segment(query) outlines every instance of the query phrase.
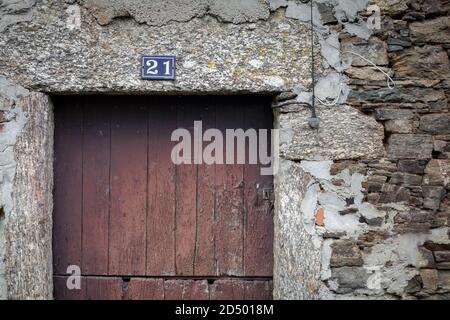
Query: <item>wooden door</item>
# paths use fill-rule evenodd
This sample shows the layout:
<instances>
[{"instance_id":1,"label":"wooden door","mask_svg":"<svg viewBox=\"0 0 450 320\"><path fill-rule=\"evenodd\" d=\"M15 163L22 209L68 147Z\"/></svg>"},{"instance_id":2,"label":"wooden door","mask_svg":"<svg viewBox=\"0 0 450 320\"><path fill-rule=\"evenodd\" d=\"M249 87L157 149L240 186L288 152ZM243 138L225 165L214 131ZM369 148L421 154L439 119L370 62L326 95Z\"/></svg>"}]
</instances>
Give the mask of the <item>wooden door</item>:
<instances>
[{"instance_id":1,"label":"wooden door","mask_svg":"<svg viewBox=\"0 0 450 320\"><path fill-rule=\"evenodd\" d=\"M176 143L171 141L171 133L178 128L185 128L194 135L194 121L202 121L203 131L214 127L225 133L225 129L271 129L272 116L268 99L256 96L164 97L87 96L83 97L61 97L54 97L55 111L55 165L53 251L54 259L54 291L56 299L268 299L272 297L273 235L273 177L260 175L260 164L187 164L175 165L171 158L172 149ZM67 289L68 266L79 266L81 273L81 289ZM192 143L192 152L202 153ZM203 142L204 148L211 142Z\"/></svg>"}]
</instances>

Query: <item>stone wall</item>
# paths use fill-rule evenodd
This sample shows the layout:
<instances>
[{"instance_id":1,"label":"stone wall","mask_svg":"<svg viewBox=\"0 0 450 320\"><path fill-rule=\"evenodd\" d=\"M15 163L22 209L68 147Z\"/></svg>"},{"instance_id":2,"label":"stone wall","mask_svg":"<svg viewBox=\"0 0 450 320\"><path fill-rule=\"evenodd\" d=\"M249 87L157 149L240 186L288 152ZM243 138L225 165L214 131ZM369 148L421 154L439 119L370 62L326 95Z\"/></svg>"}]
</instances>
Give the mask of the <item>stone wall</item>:
<instances>
[{"instance_id":1,"label":"stone wall","mask_svg":"<svg viewBox=\"0 0 450 320\"><path fill-rule=\"evenodd\" d=\"M360 187L371 213L367 215L362 214L358 222L364 224L367 231L346 239L329 240L331 251L331 278L326 281L339 283L334 291L342 293L364 291L366 286L351 281L346 285L339 285L343 268L380 267L381 287L371 291L375 294L385 294L397 298L450 298L450 228L450 115L448 103L450 99L449 65L450 43L450 5L449 1L433 0L390 1L378 1L382 11L381 29L375 31L366 45L364 40L344 34L340 34L342 43L358 43L362 48L370 46L370 40L384 43L376 52L384 58L378 65L387 69L397 83L395 90L386 90L385 84L374 77L370 77L366 66L354 60L346 72L352 89L347 102L362 112L371 115L384 126L386 154L382 159L349 163L335 163L332 168L333 173L342 173L347 168L361 172L367 177ZM346 215L353 206L349 204L340 213ZM367 74L363 78L357 74Z\"/></svg>"},{"instance_id":2,"label":"stone wall","mask_svg":"<svg viewBox=\"0 0 450 320\"><path fill-rule=\"evenodd\" d=\"M316 81L315 94L323 103L316 102L319 129L309 127L312 99L310 1L290 0L206 0L111 1L95 0L2 0L0 7L0 298L51 298L51 261L52 107L48 95L56 93L76 94L97 93L142 94L253 93L275 95L282 93L275 102L275 126L280 129L280 170L275 179L274 297L278 299L443 299L450 298L450 241L449 232L450 200L450 96L449 73L450 33L449 2L441 0L316 0L313 7ZM177 55L177 82L153 82L139 80L139 58L142 53L156 53ZM369 59L395 80L395 88L389 88L384 75L364 59ZM80 14L80 25L74 24L73 13ZM380 8L379 27L376 12Z\"/></svg>"},{"instance_id":3,"label":"stone wall","mask_svg":"<svg viewBox=\"0 0 450 320\"><path fill-rule=\"evenodd\" d=\"M316 87L317 96L328 103L337 102L333 107L320 104L317 108L321 124L317 132L308 131L309 111L300 104L311 105L311 89L300 91L296 100L300 105L281 108L279 118L282 132L281 154L304 178L302 184L302 199L291 197L290 201L301 201L297 208L303 219L303 225L321 252L321 280L325 286L315 284L317 297L331 299L417 299L450 299L450 157L450 114L448 104L450 100L449 66L450 42L450 2L437 0L385 0L380 1L355 1L348 7L349 1L316 1L315 31L321 48L322 62L321 76ZM304 12L309 4L290 1L273 1L277 6L286 7L286 14L301 19L300 11ZM380 28L368 28L368 24L375 15L366 11L368 6L374 4L380 8ZM392 77L395 82L388 85L385 76L360 56L367 58ZM293 291L287 295L293 298L302 297ZM280 298L286 296L285 290L280 290Z\"/></svg>"}]
</instances>

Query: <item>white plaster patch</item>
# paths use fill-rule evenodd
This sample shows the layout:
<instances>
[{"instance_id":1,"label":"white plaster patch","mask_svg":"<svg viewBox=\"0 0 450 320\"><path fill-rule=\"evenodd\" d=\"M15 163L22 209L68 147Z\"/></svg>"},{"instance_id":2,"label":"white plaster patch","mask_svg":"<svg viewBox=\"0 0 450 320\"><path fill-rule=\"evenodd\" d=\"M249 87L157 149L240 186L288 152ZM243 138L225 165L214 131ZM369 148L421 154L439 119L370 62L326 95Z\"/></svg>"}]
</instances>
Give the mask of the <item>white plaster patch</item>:
<instances>
[{"instance_id":1,"label":"white plaster patch","mask_svg":"<svg viewBox=\"0 0 450 320\"><path fill-rule=\"evenodd\" d=\"M330 278L331 278L331 271L330 266L331 256L332 252L331 245L334 241L330 239L327 239L323 241L322 254L322 261L321 278L322 280L326 280Z\"/></svg>"},{"instance_id":2,"label":"white plaster patch","mask_svg":"<svg viewBox=\"0 0 450 320\"><path fill-rule=\"evenodd\" d=\"M270 3L270 10L274 11L281 7L286 7L288 5L288 1L286 0L270 0L269 5Z\"/></svg>"},{"instance_id":3,"label":"white plaster patch","mask_svg":"<svg viewBox=\"0 0 450 320\"><path fill-rule=\"evenodd\" d=\"M319 79L315 87L315 91L318 98L325 100L329 99L330 102L336 100L340 96L341 92L341 87L343 86L342 81L342 75L335 72L329 72L326 76Z\"/></svg>"},{"instance_id":4,"label":"white plaster patch","mask_svg":"<svg viewBox=\"0 0 450 320\"><path fill-rule=\"evenodd\" d=\"M305 161L301 161L300 165L304 171L308 172L310 174L317 179L323 179L327 180L331 179L330 171L332 163L334 162L330 161L309 161L303 160Z\"/></svg>"},{"instance_id":5,"label":"white plaster patch","mask_svg":"<svg viewBox=\"0 0 450 320\"><path fill-rule=\"evenodd\" d=\"M317 183L312 183L308 188L303 198L301 205L301 210L306 231L311 235L315 234L315 214L317 206L317 197L320 187Z\"/></svg>"},{"instance_id":6,"label":"white plaster patch","mask_svg":"<svg viewBox=\"0 0 450 320\"><path fill-rule=\"evenodd\" d=\"M371 37L372 32L367 26L365 23L357 24L351 23L353 24L348 23L344 25L344 31L345 31L352 35L357 36L363 39L367 40Z\"/></svg>"},{"instance_id":7,"label":"white plaster patch","mask_svg":"<svg viewBox=\"0 0 450 320\"><path fill-rule=\"evenodd\" d=\"M382 218L384 218L386 216L386 212L378 210L378 209L371 204L366 202L365 203L361 203L358 207L359 213L364 217L367 219Z\"/></svg>"},{"instance_id":8,"label":"white plaster patch","mask_svg":"<svg viewBox=\"0 0 450 320\"><path fill-rule=\"evenodd\" d=\"M351 21L352 21L356 18L358 11L362 11L362 10L366 9L368 1L369 0L338 0L338 4L335 9L336 13L336 17L339 19L346 17Z\"/></svg>"},{"instance_id":9,"label":"white plaster patch","mask_svg":"<svg viewBox=\"0 0 450 320\"><path fill-rule=\"evenodd\" d=\"M346 206L346 202L342 199L334 192L325 192L320 194L318 198L319 203L328 210L339 211L343 210Z\"/></svg>"},{"instance_id":10,"label":"white plaster patch","mask_svg":"<svg viewBox=\"0 0 450 320\"><path fill-rule=\"evenodd\" d=\"M342 71L341 62L341 57L340 52L337 48L341 47L340 46L339 38L337 33L333 31L329 36L325 38L325 37L319 34L319 40L321 47L321 54L322 56L328 64L330 66L338 71Z\"/></svg>"},{"instance_id":11,"label":"white plaster patch","mask_svg":"<svg viewBox=\"0 0 450 320\"><path fill-rule=\"evenodd\" d=\"M404 288L408 285L408 281L418 273L417 269L408 268L409 265L418 268L426 266L427 262L418 250L418 247L422 245L428 240L438 243L450 243L447 233L447 228L432 229L430 234L404 234L396 236L387 240L383 243L377 244L373 246L371 252L367 256L365 260L365 267L381 266L382 285L388 292L400 295L404 292ZM384 267L389 263L389 267Z\"/></svg>"},{"instance_id":12,"label":"white plaster patch","mask_svg":"<svg viewBox=\"0 0 450 320\"><path fill-rule=\"evenodd\" d=\"M310 4L300 3L294 0L289 0L285 15L288 19L289 18L297 19L303 22L307 22L311 20ZM314 25L322 27L321 15L316 5L313 5L313 13Z\"/></svg>"},{"instance_id":13,"label":"white plaster patch","mask_svg":"<svg viewBox=\"0 0 450 320\"><path fill-rule=\"evenodd\" d=\"M357 235L365 232L367 228L366 225L360 223L357 215L353 214L342 215L335 211L331 209L325 207L324 214L324 223L327 230L333 233L337 233L344 232L349 236Z\"/></svg>"},{"instance_id":14,"label":"white plaster patch","mask_svg":"<svg viewBox=\"0 0 450 320\"><path fill-rule=\"evenodd\" d=\"M364 198L364 194L362 193L363 189L362 186L362 182L367 178L362 175L363 174L358 173L354 173L351 177L351 191L354 197L354 201L357 206L358 206L363 203L362 202Z\"/></svg>"}]
</instances>

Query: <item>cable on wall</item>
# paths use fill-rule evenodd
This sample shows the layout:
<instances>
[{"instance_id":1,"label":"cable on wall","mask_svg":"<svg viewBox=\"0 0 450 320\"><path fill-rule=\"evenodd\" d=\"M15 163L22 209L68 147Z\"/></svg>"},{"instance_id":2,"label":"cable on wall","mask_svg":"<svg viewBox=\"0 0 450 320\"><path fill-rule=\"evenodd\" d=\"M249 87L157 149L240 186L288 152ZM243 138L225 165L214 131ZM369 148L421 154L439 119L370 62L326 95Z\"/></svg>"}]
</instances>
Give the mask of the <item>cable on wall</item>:
<instances>
[{"instance_id":1,"label":"cable on wall","mask_svg":"<svg viewBox=\"0 0 450 320\"><path fill-rule=\"evenodd\" d=\"M315 29L314 27L313 4L313 0L310 0L310 7L311 39L311 68L312 90L312 102L310 107L311 111L311 116L308 122L311 128L318 129L320 121L316 113L316 100L322 105L330 107L337 105L342 95L342 79L339 83L339 91L337 97L330 103L316 97L315 90L316 81L315 80L314 50L314 33ZM341 53L346 53L354 55L365 61L372 66L385 75L388 88L392 90L395 88L396 84L390 75L372 61L366 58L357 52L346 50ZM285 101L273 107L275 108L279 108L290 105L305 105L305 103L301 103L296 101ZM341 49L328 43L329 46L339 51L339 53Z\"/></svg>"},{"instance_id":2,"label":"cable on wall","mask_svg":"<svg viewBox=\"0 0 450 320\"><path fill-rule=\"evenodd\" d=\"M310 18L311 26L311 68L312 90L312 97L311 112L311 116L308 122L309 126L313 129L318 129L320 122L320 121L317 117L316 113L315 104L316 97L315 96L315 77L314 54L314 32L313 9L313 0L310 0L310 8L311 20Z\"/></svg>"}]
</instances>

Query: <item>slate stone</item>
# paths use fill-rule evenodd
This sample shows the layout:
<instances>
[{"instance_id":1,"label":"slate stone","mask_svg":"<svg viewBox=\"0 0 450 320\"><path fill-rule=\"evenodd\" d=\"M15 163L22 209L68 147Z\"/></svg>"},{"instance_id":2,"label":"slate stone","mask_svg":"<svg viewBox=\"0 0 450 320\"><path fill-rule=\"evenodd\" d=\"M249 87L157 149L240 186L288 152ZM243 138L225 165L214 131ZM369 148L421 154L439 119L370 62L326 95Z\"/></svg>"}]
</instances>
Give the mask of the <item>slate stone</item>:
<instances>
[{"instance_id":1,"label":"slate stone","mask_svg":"<svg viewBox=\"0 0 450 320\"><path fill-rule=\"evenodd\" d=\"M433 142L432 137L428 135L410 134L392 134L388 140L388 157L394 159L428 159L432 157L433 146Z\"/></svg>"},{"instance_id":2,"label":"slate stone","mask_svg":"<svg viewBox=\"0 0 450 320\"><path fill-rule=\"evenodd\" d=\"M447 185L450 181L450 159L432 159L427 165L425 169L424 184L434 186L443 186Z\"/></svg>"},{"instance_id":3,"label":"slate stone","mask_svg":"<svg viewBox=\"0 0 450 320\"><path fill-rule=\"evenodd\" d=\"M450 16L445 16L443 17L439 17L435 19L418 22L414 22L410 24L411 36L413 41L417 43L450 43L450 32L447 31L450 26Z\"/></svg>"},{"instance_id":4,"label":"slate stone","mask_svg":"<svg viewBox=\"0 0 450 320\"><path fill-rule=\"evenodd\" d=\"M331 245L332 251L331 259L330 264L332 267L355 266L363 266L363 261L362 256L360 250L355 242L351 240L337 240Z\"/></svg>"},{"instance_id":5,"label":"slate stone","mask_svg":"<svg viewBox=\"0 0 450 320\"><path fill-rule=\"evenodd\" d=\"M420 122L420 130L427 133L443 135L446 134L450 134L450 113L446 113L442 114L428 114L421 117Z\"/></svg>"},{"instance_id":6,"label":"slate stone","mask_svg":"<svg viewBox=\"0 0 450 320\"><path fill-rule=\"evenodd\" d=\"M367 287L367 281L369 277L367 270L362 267L343 267L339 268L332 268L332 278L336 280L339 286L337 291L343 293L348 291L348 289L353 289L349 291L356 289L365 288Z\"/></svg>"}]
</instances>

